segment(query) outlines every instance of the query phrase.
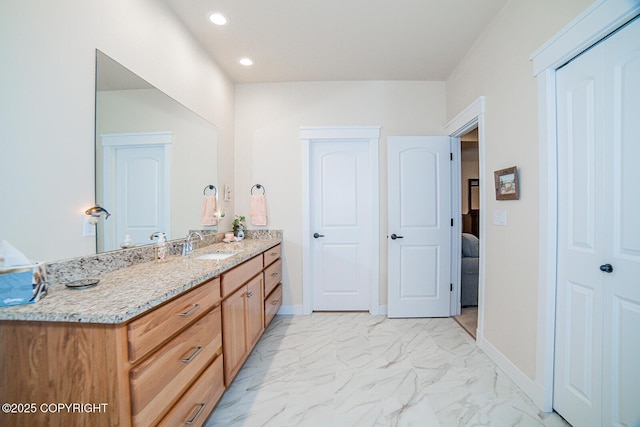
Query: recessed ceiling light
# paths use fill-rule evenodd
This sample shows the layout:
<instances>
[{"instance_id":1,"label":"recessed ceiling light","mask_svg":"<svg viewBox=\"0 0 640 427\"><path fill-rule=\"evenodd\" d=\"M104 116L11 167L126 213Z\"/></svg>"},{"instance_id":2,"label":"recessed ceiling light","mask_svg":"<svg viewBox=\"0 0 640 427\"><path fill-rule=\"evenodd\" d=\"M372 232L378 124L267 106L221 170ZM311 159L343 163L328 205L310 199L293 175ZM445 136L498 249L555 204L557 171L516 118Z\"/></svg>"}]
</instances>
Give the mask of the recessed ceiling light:
<instances>
[{"instance_id":1,"label":"recessed ceiling light","mask_svg":"<svg viewBox=\"0 0 640 427\"><path fill-rule=\"evenodd\" d=\"M239 63L245 66L250 66L254 64L253 60L249 59L251 58L243 58L239 59Z\"/></svg>"},{"instance_id":2,"label":"recessed ceiling light","mask_svg":"<svg viewBox=\"0 0 640 427\"><path fill-rule=\"evenodd\" d=\"M213 12L209 17L209 20L213 23L217 25L223 25L227 24L228 20L223 14L217 12Z\"/></svg>"}]
</instances>

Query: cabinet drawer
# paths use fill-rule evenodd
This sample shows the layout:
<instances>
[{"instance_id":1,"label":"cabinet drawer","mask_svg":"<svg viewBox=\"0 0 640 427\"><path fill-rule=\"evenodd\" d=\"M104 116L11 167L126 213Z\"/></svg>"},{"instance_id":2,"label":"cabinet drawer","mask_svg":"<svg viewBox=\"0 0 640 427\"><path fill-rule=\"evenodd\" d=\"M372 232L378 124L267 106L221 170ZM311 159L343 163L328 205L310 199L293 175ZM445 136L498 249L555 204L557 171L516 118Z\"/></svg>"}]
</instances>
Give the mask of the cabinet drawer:
<instances>
[{"instance_id":1,"label":"cabinet drawer","mask_svg":"<svg viewBox=\"0 0 640 427\"><path fill-rule=\"evenodd\" d=\"M220 278L215 278L153 310L149 313L129 323L127 327L129 354L129 360L133 362L139 359L158 346L166 339L196 319L220 301Z\"/></svg>"},{"instance_id":2,"label":"cabinet drawer","mask_svg":"<svg viewBox=\"0 0 640 427\"><path fill-rule=\"evenodd\" d=\"M263 252L264 264L265 267L272 263L278 259L281 258L281 244L279 244L274 247L267 250L267 251Z\"/></svg>"},{"instance_id":3,"label":"cabinet drawer","mask_svg":"<svg viewBox=\"0 0 640 427\"><path fill-rule=\"evenodd\" d=\"M232 293L239 287L245 283L261 271L263 267L263 262L262 255L258 255L246 261L227 272L222 274L222 282L221 280L222 294L223 298Z\"/></svg>"},{"instance_id":4,"label":"cabinet drawer","mask_svg":"<svg viewBox=\"0 0 640 427\"><path fill-rule=\"evenodd\" d=\"M264 294L265 296L269 295L274 288L281 282L282 276L282 263L281 259L279 259L264 270L264 287L265 285Z\"/></svg>"},{"instance_id":5,"label":"cabinet drawer","mask_svg":"<svg viewBox=\"0 0 640 427\"><path fill-rule=\"evenodd\" d=\"M266 328L278 311L282 303L282 286L280 283L266 299L265 298L264 305L265 327Z\"/></svg>"},{"instance_id":6,"label":"cabinet drawer","mask_svg":"<svg viewBox=\"0 0 640 427\"><path fill-rule=\"evenodd\" d=\"M167 410L189 386L220 350L222 345L221 322L221 308L217 307L166 344L139 365L130 371L131 405L133 426L147 426L155 424Z\"/></svg>"},{"instance_id":7,"label":"cabinet drawer","mask_svg":"<svg viewBox=\"0 0 640 427\"><path fill-rule=\"evenodd\" d=\"M198 427L202 426L220 398L225 390L223 378L223 357L219 356L200 377L189 390L160 423L159 426L179 426L186 425Z\"/></svg>"}]
</instances>

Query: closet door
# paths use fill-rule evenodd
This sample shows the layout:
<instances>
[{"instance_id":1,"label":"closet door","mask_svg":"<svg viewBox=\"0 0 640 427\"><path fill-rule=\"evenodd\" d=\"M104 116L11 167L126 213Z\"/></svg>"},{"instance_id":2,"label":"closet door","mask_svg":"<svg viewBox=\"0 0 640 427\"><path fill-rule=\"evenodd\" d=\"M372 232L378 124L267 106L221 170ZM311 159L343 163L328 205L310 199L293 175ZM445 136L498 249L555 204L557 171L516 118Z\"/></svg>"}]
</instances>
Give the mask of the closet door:
<instances>
[{"instance_id":1,"label":"closet door","mask_svg":"<svg viewBox=\"0 0 640 427\"><path fill-rule=\"evenodd\" d=\"M640 140L638 127L640 116L640 18L604 43L605 91L605 105L610 107L605 112L605 138L607 167L605 173L605 188L610 197L602 208L608 250L600 264L610 264L614 270L609 273L603 273L604 305L603 386L603 425L640 426L640 209Z\"/></svg>"},{"instance_id":2,"label":"closet door","mask_svg":"<svg viewBox=\"0 0 640 427\"><path fill-rule=\"evenodd\" d=\"M640 168L635 164L640 157L640 148L634 123L640 115L640 21L636 22L582 54L557 72L558 142L558 260L554 400L554 408L574 426L637 425L640 421L640 409L637 404L640 379L640 366L635 362L640 351L640 199L636 185L640 180Z\"/></svg>"}]
</instances>

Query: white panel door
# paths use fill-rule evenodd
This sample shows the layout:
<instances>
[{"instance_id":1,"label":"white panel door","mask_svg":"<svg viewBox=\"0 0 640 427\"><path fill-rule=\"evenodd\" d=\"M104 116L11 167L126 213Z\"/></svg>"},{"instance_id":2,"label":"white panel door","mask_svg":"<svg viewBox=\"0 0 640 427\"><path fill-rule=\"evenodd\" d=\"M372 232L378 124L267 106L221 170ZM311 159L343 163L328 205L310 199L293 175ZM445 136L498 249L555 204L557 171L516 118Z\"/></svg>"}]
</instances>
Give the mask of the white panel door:
<instances>
[{"instance_id":1,"label":"white panel door","mask_svg":"<svg viewBox=\"0 0 640 427\"><path fill-rule=\"evenodd\" d=\"M170 225L167 206L169 190L166 186L165 167L165 146L147 146L123 146L114 148L114 155L115 163L114 168L115 174L109 178L113 183L109 186L115 190L115 195L105 194L105 200L114 200L115 204L111 210L113 221L108 223L105 220L105 250L119 249L119 243L128 233L136 244L150 244L149 235L158 231L165 232L170 238Z\"/></svg>"},{"instance_id":2,"label":"white panel door","mask_svg":"<svg viewBox=\"0 0 640 427\"><path fill-rule=\"evenodd\" d=\"M558 264L555 362L554 381L554 408L574 426L624 425L633 426L640 424L640 366L637 362L640 350L640 201L635 184L640 178L637 162L640 157L640 151L635 124L640 116L640 24L636 22L578 57L557 72L558 141Z\"/></svg>"},{"instance_id":3,"label":"white panel door","mask_svg":"<svg viewBox=\"0 0 640 427\"><path fill-rule=\"evenodd\" d=\"M640 191L636 184L640 182L640 142L638 127L640 116L640 18L604 43L605 85L605 105L612 107L606 109L605 130L606 157L605 190L609 196L605 203L604 213L606 253L601 263L610 263L614 271L609 274L603 274L604 303L603 388L603 425L640 426Z\"/></svg>"},{"instance_id":4,"label":"white panel door","mask_svg":"<svg viewBox=\"0 0 640 427\"><path fill-rule=\"evenodd\" d=\"M451 251L451 180L450 137L388 137L388 192L389 236L388 317L437 317L450 315Z\"/></svg>"},{"instance_id":5,"label":"white panel door","mask_svg":"<svg viewBox=\"0 0 640 427\"><path fill-rule=\"evenodd\" d=\"M311 259L313 288L312 303L312 310L369 310L372 281L372 238L371 234L372 188L370 168L370 155L368 141L347 141L315 142L310 143L310 179L311 231L315 237L311 239Z\"/></svg>"}]
</instances>

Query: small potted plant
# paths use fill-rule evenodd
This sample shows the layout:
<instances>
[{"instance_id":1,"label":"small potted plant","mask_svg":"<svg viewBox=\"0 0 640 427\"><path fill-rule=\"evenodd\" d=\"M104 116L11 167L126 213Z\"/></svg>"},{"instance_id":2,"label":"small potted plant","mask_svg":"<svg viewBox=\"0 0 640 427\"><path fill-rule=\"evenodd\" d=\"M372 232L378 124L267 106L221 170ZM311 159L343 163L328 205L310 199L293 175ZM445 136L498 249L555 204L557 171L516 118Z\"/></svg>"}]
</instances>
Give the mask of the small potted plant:
<instances>
[{"instance_id":1,"label":"small potted plant","mask_svg":"<svg viewBox=\"0 0 640 427\"><path fill-rule=\"evenodd\" d=\"M242 239L244 236L244 232L243 230L245 229L246 221L245 216L242 216L236 215L234 220L233 223L233 229L234 233L238 238Z\"/></svg>"}]
</instances>

